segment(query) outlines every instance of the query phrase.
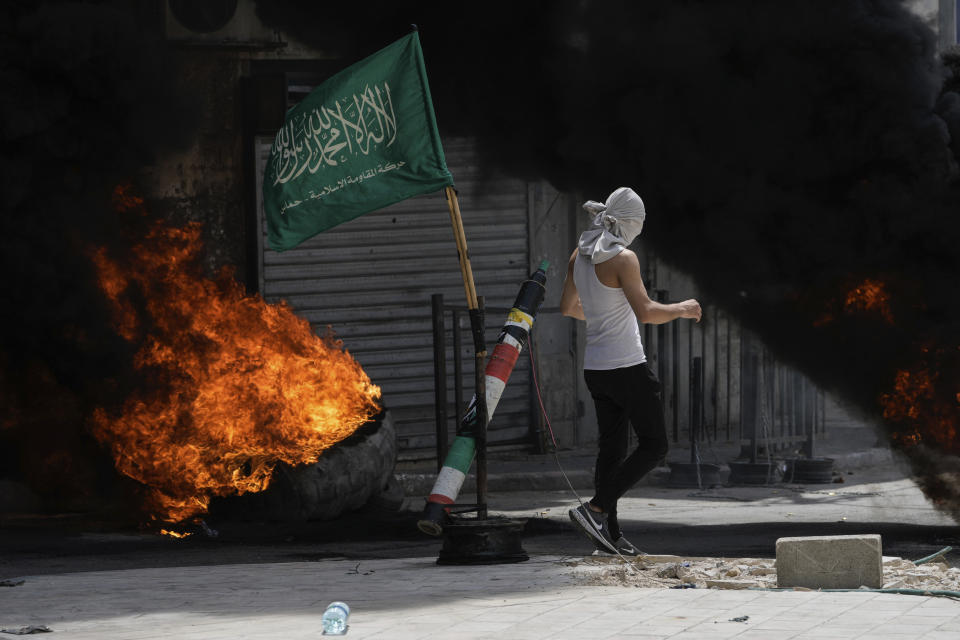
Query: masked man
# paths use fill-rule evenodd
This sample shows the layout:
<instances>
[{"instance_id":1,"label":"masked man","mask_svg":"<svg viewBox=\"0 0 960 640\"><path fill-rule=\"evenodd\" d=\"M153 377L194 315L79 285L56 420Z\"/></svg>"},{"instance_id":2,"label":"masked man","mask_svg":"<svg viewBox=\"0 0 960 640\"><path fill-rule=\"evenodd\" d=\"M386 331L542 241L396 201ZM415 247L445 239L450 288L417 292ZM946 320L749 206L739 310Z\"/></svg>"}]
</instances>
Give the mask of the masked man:
<instances>
[{"instance_id":1,"label":"masked man","mask_svg":"<svg viewBox=\"0 0 960 640\"><path fill-rule=\"evenodd\" d=\"M598 421L598 453L595 470L595 495L589 502L569 511L570 519L591 538L599 550L626 555L638 555L637 549L623 537L617 518L617 500L665 457L668 446L658 378L648 366L639 331L639 323L662 324L681 318L701 320L700 304L693 299L671 304L661 304L650 299L643 282L637 255L627 247L640 234L645 218L645 208L641 199L631 188L621 187L614 191L603 204L589 200L583 207L594 216L592 224L580 237L578 245L571 255L561 300L563 315L586 321L586 346L584 356L584 378L594 402ZM637 436L638 447L627 456L628 422Z\"/></svg>"}]
</instances>

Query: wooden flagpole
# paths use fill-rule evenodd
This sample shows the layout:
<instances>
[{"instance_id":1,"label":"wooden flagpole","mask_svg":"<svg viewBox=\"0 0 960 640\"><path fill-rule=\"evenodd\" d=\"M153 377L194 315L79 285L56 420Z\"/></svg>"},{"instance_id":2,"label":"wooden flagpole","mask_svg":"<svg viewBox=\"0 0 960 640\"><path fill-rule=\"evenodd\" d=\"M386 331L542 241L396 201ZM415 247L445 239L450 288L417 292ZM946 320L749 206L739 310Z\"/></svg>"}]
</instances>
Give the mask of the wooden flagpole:
<instances>
[{"instance_id":1,"label":"wooden flagpole","mask_svg":"<svg viewBox=\"0 0 960 640\"><path fill-rule=\"evenodd\" d=\"M469 309L478 309L477 296L470 262L458 199L455 189L451 186L446 186L445 191L453 229L459 256L459 260L466 293L467 304Z\"/></svg>"},{"instance_id":2,"label":"wooden flagpole","mask_svg":"<svg viewBox=\"0 0 960 640\"><path fill-rule=\"evenodd\" d=\"M485 384L485 359L487 354L484 339L483 314L475 287L457 194L453 186L446 186L445 191L456 243L470 317L475 349L475 390L477 401L477 421L478 425L477 444L477 487L478 519L485 520L487 516L486 496L487 491L486 443L487 414Z\"/></svg>"}]
</instances>

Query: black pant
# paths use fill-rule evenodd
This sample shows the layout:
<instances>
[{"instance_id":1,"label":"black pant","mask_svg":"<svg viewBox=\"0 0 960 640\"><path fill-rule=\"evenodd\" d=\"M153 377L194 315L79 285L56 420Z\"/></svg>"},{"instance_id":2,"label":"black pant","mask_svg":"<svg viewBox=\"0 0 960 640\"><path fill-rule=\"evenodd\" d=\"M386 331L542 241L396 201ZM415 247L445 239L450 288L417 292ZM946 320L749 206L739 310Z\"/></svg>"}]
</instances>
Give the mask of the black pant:
<instances>
[{"instance_id":1,"label":"black pant","mask_svg":"<svg viewBox=\"0 0 960 640\"><path fill-rule=\"evenodd\" d=\"M598 422L598 453L595 470L595 495L591 502L609 514L610 534L616 539L620 534L616 513L617 500L661 461L667 453L668 447L662 403L660 382L645 362L631 367L608 370L584 370L584 378L595 404ZM628 421L632 427L638 439L638 447L627 457Z\"/></svg>"}]
</instances>

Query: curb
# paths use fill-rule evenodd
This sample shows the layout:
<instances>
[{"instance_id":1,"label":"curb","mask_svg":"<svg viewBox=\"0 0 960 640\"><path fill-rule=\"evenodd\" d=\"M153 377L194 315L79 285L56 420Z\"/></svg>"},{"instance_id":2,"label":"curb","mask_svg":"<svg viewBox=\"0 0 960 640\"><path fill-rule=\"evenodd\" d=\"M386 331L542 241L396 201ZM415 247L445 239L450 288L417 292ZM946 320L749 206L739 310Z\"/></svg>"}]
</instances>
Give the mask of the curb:
<instances>
[{"instance_id":1,"label":"curb","mask_svg":"<svg viewBox=\"0 0 960 640\"><path fill-rule=\"evenodd\" d=\"M892 450L885 448L873 448L868 450L825 457L833 457L835 461L834 466L837 468L852 469L873 466L887 466L895 464L896 461Z\"/></svg>"},{"instance_id":2,"label":"curb","mask_svg":"<svg viewBox=\"0 0 960 640\"><path fill-rule=\"evenodd\" d=\"M569 486L560 471L540 472L533 473L520 471L516 472L488 473L487 491L501 492L518 491L546 491L568 489ZM428 496L437 477L435 473L397 473L395 474L407 497ZM575 489L593 489L593 472L582 469L576 469L565 472ZM476 476L472 473L466 476L460 493L474 493L476 489Z\"/></svg>"},{"instance_id":3,"label":"curb","mask_svg":"<svg viewBox=\"0 0 960 640\"><path fill-rule=\"evenodd\" d=\"M567 478L576 490L593 490L593 470L580 468L566 469L566 479L560 471L543 471L539 468L531 471L515 471L488 473L487 489L491 492L537 491L556 491L569 489ZM892 451L885 448L873 448L867 450L848 453L823 455L834 459L834 470L845 470L876 466L888 466L896 463ZM437 477L436 473L395 472L395 476L407 497L423 497L429 494ZM669 467L656 467L639 482L637 486L666 486L670 473ZM476 476L472 473L467 475L460 492L472 493L476 492ZM729 471L727 465L721 465L721 474L725 479Z\"/></svg>"}]
</instances>

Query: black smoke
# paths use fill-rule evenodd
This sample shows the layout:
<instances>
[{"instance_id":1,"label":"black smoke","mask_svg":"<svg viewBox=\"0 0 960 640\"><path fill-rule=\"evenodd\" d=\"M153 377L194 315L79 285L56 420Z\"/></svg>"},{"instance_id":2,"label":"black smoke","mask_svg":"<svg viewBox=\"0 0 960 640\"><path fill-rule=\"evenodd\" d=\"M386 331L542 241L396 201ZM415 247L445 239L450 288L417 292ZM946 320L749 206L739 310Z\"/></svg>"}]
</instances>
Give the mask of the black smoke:
<instances>
[{"instance_id":1,"label":"black smoke","mask_svg":"<svg viewBox=\"0 0 960 640\"><path fill-rule=\"evenodd\" d=\"M644 235L660 255L695 276L707 301L733 311L775 349L822 384L879 416L902 371L918 407L917 416L890 414L890 430L921 467L928 491L958 513L959 488L941 470L957 469L958 398L960 371L957 282L960 127L958 53L938 54L933 32L896 0L763 0L591 1L450 3L370 0L361 6L307 0L257 2L262 21L349 64L419 25L440 127L445 135L474 134L483 146L486 165L600 199L621 184L638 189L650 213ZM20 1L0 4L0 205L2 349L0 353L0 455L4 478L42 478L52 497L91 493L112 466L76 427L92 410L124 399L135 381L129 372L131 347L114 334L88 258L90 246L129 246L143 220L117 217L110 203L115 185L133 180L162 153L195 140L195 99L183 93L176 56L162 38L163 2ZM884 282L891 323L880 313L846 306L845 295L869 278ZM926 378L929 392L909 386Z\"/></svg>"},{"instance_id":2,"label":"black smoke","mask_svg":"<svg viewBox=\"0 0 960 640\"><path fill-rule=\"evenodd\" d=\"M960 190L957 161L960 150L960 102L956 51L940 55L932 29L897 0L804 0L492 2L456 5L438 2L367 2L363 12L300 0L257 2L262 21L350 62L374 51L418 24L442 134L475 134L483 148L485 163L520 176L549 179L556 187L600 200L619 185L633 186L644 198L649 214L644 236L660 256L694 276L707 301L732 311L783 357L876 417L885 414L893 440L911 454L930 494L959 514L960 485L934 477L960 454L960 299L955 293L960 272ZM887 312L847 302L848 293L868 282L880 282ZM899 394L914 401L914 413L892 406Z\"/></svg>"},{"instance_id":3,"label":"black smoke","mask_svg":"<svg viewBox=\"0 0 960 640\"><path fill-rule=\"evenodd\" d=\"M111 460L88 436L83 426L93 407L113 404L125 396L134 380L131 374L132 348L114 333L104 298L96 286L89 250L104 245L124 246L142 233L143 219L118 215L111 203L115 186L136 181L140 171L166 150L191 141L192 106L174 90L177 73L162 39L162 5L154 2L117 2L6 2L0 5L0 207L0 273L0 314L3 339L0 360L0 477L25 482L38 491L48 507L59 509L90 507L114 482Z\"/></svg>"}]
</instances>

